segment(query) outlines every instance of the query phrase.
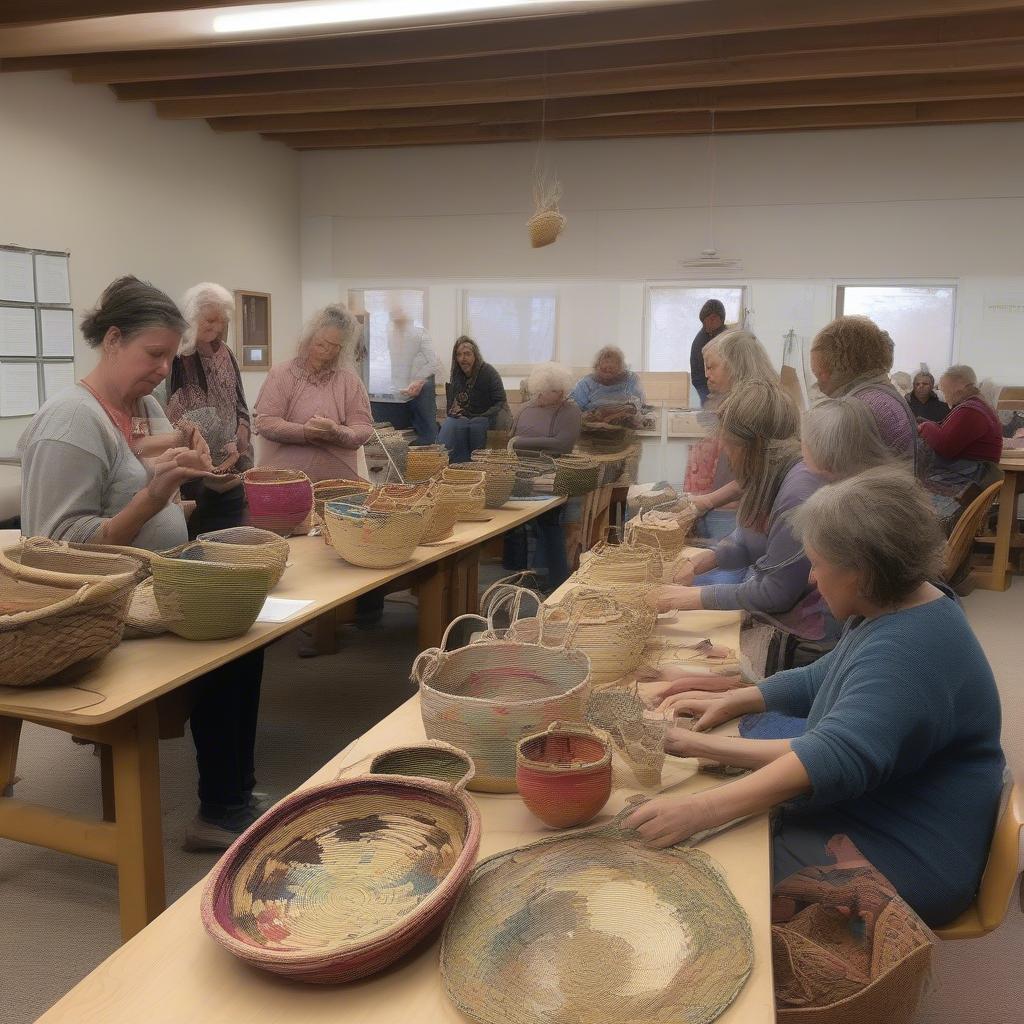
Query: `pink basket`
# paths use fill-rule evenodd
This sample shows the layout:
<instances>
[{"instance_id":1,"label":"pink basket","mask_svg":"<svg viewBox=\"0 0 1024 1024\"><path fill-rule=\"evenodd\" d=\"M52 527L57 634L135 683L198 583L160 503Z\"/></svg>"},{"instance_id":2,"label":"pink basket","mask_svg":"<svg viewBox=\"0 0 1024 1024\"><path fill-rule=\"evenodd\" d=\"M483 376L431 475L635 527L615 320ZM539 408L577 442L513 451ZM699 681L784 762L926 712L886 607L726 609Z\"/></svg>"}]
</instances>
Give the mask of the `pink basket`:
<instances>
[{"instance_id":1,"label":"pink basket","mask_svg":"<svg viewBox=\"0 0 1024 1024\"><path fill-rule=\"evenodd\" d=\"M292 470L254 468L243 474L243 482L249 510L249 524L285 536L291 535L309 516L313 505L312 483L302 472Z\"/></svg>"}]
</instances>

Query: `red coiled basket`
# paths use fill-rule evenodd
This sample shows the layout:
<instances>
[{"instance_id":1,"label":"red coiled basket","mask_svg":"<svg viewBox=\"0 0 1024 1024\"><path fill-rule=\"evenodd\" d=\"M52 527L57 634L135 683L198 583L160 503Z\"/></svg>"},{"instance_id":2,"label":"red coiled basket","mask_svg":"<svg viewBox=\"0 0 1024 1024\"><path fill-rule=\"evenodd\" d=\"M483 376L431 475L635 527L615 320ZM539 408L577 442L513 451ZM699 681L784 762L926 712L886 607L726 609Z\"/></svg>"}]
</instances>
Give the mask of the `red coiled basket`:
<instances>
[{"instance_id":1,"label":"red coiled basket","mask_svg":"<svg viewBox=\"0 0 1024 1024\"><path fill-rule=\"evenodd\" d=\"M282 536L290 536L310 515L313 504L312 484L309 478L298 470L254 468L244 473L242 478L249 510L250 525L277 533Z\"/></svg>"}]
</instances>

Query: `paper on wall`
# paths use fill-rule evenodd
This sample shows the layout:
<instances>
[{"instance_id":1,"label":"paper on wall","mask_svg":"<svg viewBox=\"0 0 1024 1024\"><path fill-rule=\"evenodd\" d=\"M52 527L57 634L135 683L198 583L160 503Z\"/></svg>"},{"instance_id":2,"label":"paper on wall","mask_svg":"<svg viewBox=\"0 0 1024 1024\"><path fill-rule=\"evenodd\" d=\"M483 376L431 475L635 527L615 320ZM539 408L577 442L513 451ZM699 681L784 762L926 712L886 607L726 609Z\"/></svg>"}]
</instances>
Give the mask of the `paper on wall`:
<instances>
[{"instance_id":1,"label":"paper on wall","mask_svg":"<svg viewBox=\"0 0 1024 1024\"><path fill-rule=\"evenodd\" d=\"M43 363L44 401L73 386L75 382L74 362L63 362L59 363Z\"/></svg>"},{"instance_id":2,"label":"paper on wall","mask_svg":"<svg viewBox=\"0 0 1024 1024\"><path fill-rule=\"evenodd\" d=\"M0 300L19 302L35 302L35 291L33 281L32 258L29 253L7 250L0 250Z\"/></svg>"},{"instance_id":3,"label":"paper on wall","mask_svg":"<svg viewBox=\"0 0 1024 1024\"><path fill-rule=\"evenodd\" d=\"M74 319L72 310L40 309L40 325L43 355L54 357L63 356L74 357Z\"/></svg>"},{"instance_id":4,"label":"paper on wall","mask_svg":"<svg viewBox=\"0 0 1024 1024\"><path fill-rule=\"evenodd\" d=\"M0 356L24 356L33 357L37 354L36 343L36 330L35 309L15 306L0 306Z\"/></svg>"},{"instance_id":5,"label":"paper on wall","mask_svg":"<svg viewBox=\"0 0 1024 1024\"><path fill-rule=\"evenodd\" d=\"M42 304L70 304L69 257L41 254L35 254L35 268L37 301Z\"/></svg>"},{"instance_id":6,"label":"paper on wall","mask_svg":"<svg viewBox=\"0 0 1024 1024\"><path fill-rule=\"evenodd\" d=\"M37 363L0 363L0 416L9 417L31 415L39 409L38 378Z\"/></svg>"}]
</instances>

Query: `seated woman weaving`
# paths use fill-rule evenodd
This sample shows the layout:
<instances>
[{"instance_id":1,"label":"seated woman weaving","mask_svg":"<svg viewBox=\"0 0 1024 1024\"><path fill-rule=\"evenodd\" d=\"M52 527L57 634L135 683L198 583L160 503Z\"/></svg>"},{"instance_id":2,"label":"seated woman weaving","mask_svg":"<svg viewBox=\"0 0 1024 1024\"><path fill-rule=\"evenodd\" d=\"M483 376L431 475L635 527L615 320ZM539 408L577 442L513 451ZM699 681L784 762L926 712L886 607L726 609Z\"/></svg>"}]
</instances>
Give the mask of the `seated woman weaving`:
<instances>
[{"instance_id":1,"label":"seated woman weaving","mask_svg":"<svg viewBox=\"0 0 1024 1024\"><path fill-rule=\"evenodd\" d=\"M1004 762L1000 741L1000 704L993 676L983 652L955 598L928 582L941 571L943 537L925 493L904 469L884 466L818 490L792 517L813 566L813 578L837 620L849 620L837 647L812 665L778 673L757 686L688 698L678 708L696 718L694 730L671 728L667 748L677 756L706 758L753 770L749 776L695 796L658 796L635 811L625 823L653 846L666 847L704 829L781 805L774 836L773 865L776 884L804 866L832 863L824 845L834 836L844 834L926 922L936 927L953 919L969 905L979 885L998 808ZM808 717L807 732L794 739L756 740L704 734L706 730L744 714L767 709Z\"/></svg>"}]
</instances>

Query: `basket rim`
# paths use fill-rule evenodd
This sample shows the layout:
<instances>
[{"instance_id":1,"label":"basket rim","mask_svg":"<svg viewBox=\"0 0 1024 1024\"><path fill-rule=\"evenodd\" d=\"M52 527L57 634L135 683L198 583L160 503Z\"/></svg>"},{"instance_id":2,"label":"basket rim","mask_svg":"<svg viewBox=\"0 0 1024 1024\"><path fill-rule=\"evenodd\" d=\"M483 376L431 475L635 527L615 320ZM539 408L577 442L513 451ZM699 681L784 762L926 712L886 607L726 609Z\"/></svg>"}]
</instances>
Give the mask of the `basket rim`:
<instances>
[{"instance_id":1,"label":"basket rim","mask_svg":"<svg viewBox=\"0 0 1024 1024\"><path fill-rule=\"evenodd\" d=\"M135 574L130 573L111 575L95 581L84 581L77 585L60 580L46 581L23 578L0 564L0 575L5 575L16 583L32 586L46 586L68 592L67 596L42 608L18 612L12 615L0 615L0 633L12 632L32 623L56 617L70 611L95 611L97 607L108 603L135 588L139 582Z\"/></svg>"},{"instance_id":2,"label":"basket rim","mask_svg":"<svg viewBox=\"0 0 1024 1024\"><path fill-rule=\"evenodd\" d=\"M517 767L521 766L542 774L559 776L580 774L600 770L611 765L612 755L611 744L602 740L596 733L586 736L570 729L549 727L548 729L532 733L519 740L516 745L516 755ZM527 745L547 738L588 739L600 746L602 750L601 757L590 761L568 764L536 760L528 755L525 749Z\"/></svg>"},{"instance_id":3,"label":"basket rim","mask_svg":"<svg viewBox=\"0 0 1024 1024\"><path fill-rule=\"evenodd\" d=\"M282 469L277 469L266 467L255 467L244 472L242 478L244 484L272 485L271 486L291 484L306 484L312 486L312 482L306 474L298 470ZM258 479L260 474L267 475L282 475L283 479Z\"/></svg>"},{"instance_id":4,"label":"basket rim","mask_svg":"<svg viewBox=\"0 0 1024 1024\"><path fill-rule=\"evenodd\" d=\"M63 587L81 586L87 583L95 583L128 576L138 583L150 575L152 552L146 552L146 559L131 552L137 549L126 549L124 553L112 551L91 551L65 547L58 542L54 542L54 547L41 548L58 554L77 552L87 556L91 554L108 558L120 558L136 564L136 569L113 573L68 572L25 565L20 561L11 557L12 552L24 552L27 540L37 539L21 537L18 544L0 548L0 567L12 577L26 582Z\"/></svg>"}]
</instances>

